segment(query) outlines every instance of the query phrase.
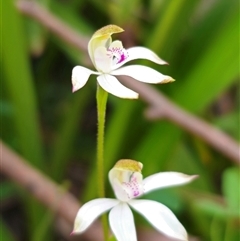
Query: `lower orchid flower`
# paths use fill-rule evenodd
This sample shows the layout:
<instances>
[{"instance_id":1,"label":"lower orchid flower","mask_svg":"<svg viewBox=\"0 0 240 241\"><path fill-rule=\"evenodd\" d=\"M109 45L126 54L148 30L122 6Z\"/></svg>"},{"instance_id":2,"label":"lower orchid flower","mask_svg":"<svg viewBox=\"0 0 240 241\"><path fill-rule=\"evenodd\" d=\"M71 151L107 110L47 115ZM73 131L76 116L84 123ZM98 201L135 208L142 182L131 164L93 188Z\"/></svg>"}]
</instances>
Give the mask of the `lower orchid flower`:
<instances>
[{"instance_id":1,"label":"lower orchid flower","mask_svg":"<svg viewBox=\"0 0 240 241\"><path fill-rule=\"evenodd\" d=\"M82 233L102 214L110 210L109 217L109 221L112 232L118 241L137 241L137 237L133 215L130 207L145 217L153 226L157 230L171 237L183 240L188 240L187 233L185 229L169 208L155 201L149 200L136 200L135 198L154 190L157 189L185 184L191 181L197 177L196 175L189 176L181 173L173 172L164 172L155 174L143 179L141 172L143 166L142 163L132 160L127 159L118 161L109 173L109 179L117 199L104 198L100 198L92 200L83 205L78 212L75 220L73 233Z\"/></svg>"},{"instance_id":2,"label":"lower orchid flower","mask_svg":"<svg viewBox=\"0 0 240 241\"><path fill-rule=\"evenodd\" d=\"M143 47L133 47L126 50L123 46L121 41L117 40L112 42L111 34L123 32L123 29L115 25L107 25L94 33L88 44L88 52L92 62L97 71L93 71L82 66L75 66L72 72L72 78L73 92L77 91L85 85L91 74L98 75L97 80L100 86L106 91L120 98L128 98L133 99L138 98L138 93L135 92L122 85L115 76L122 75L129 76L139 81L147 83L165 83L175 81L171 76L164 75L149 67L141 65L131 65L120 68L124 64L132 60L139 59L147 59L157 64L168 64L164 60L160 59L154 52L147 48Z\"/></svg>"}]
</instances>

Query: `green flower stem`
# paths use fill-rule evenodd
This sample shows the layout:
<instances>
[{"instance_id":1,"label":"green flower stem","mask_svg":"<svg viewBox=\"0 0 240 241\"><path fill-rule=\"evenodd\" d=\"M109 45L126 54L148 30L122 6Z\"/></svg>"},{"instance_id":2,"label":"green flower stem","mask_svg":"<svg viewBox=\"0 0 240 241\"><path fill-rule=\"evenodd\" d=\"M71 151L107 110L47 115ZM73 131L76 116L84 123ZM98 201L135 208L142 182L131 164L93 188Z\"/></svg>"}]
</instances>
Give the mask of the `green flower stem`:
<instances>
[{"instance_id":1,"label":"green flower stem","mask_svg":"<svg viewBox=\"0 0 240 241\"><path fill-rule=\"evenodd\" d=\"M96 95L97 103L97 113L98 123L97 144L97 167L98 193L100 198L101 198L105 197L104 182L105 178L104 177L104 130L105 124L106 106L108 94L98 83L97 85L97 97ZM107 216L103 214L102 218L102 222L104 233L104 239L108 241L108 229Z\"/></svg>"}]
</instances>

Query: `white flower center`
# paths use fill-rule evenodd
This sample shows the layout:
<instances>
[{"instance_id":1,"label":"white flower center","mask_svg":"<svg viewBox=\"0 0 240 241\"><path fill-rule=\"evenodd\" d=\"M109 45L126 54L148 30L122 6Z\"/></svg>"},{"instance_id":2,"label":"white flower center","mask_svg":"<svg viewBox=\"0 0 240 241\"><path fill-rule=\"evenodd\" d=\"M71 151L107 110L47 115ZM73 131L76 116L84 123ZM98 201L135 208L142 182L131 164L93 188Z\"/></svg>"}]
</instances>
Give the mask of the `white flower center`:
<instances>
[{"instance_id":1,"label":"white flower center","mask_svg":"<svg viewBox=\"0 0 240 241\"><path fill-rule=\"evenodd\" d=\"M138 162L131 160L121 160L110 170L109 175L109 179L113 189L116 197L120 200L124 202L128 202L128 201L141 195L145 192L144 191L142 180L142 176L141 172L142 164Z\"/></svg>"}]
</instances>

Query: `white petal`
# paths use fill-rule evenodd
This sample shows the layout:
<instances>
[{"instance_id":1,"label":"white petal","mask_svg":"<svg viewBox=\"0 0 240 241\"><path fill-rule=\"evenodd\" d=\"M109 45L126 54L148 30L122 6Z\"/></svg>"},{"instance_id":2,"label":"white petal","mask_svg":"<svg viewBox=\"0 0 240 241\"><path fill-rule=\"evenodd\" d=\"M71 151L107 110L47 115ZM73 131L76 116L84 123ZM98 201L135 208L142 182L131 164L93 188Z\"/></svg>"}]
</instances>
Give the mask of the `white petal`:
<instances>
[{"instance_id":1,"label":"white petal","mask_svg":"<svg viewBox=\"0 0 240 241\"><path fill-rule=\"evenodd\" d=\"M112 49L114 51L116 49L123 49L123 46L121 41L119 40L115 40L109 45L108 49Z\"/></svg>"},{"instance_id":2,"label":"white petal","mask_svg":"<svg viewBox=\"0 0 240 241\"><path fill-rule=\"evenodd\" d=\"M174 172L163 172L155 174L154 174L147 177L143 180L144 194L153 190L167 187L174 186L182 185L190 182L196 178L198 176L196 175L192 175L190 176L182 173Z\"/></svg>"},{"instance_id":3,"label":"white petal","mask_svg":"<svg viewBox=\"0 0 240 241\"><path fill-rule=\"evenodd\" d=\"M122 85L115 77L107 74L104 74L97 77L98 82L102 88L106 90L108 92L118 97L123 98L135 99L138 98L138 94L135 92Z\"/></svg>"},{"instance_id":4,"label":"white petal","mask_svg":"<svg viewBox=\"0 0 240 241\"><path fill-rule=\"evenodd\" d=\"M72 91L74 92L78 90L84 86L89 78L90 75L93 74L98 74L98 73L84 67L80 66L77 66L73 68L72 75L72 87L73 85Z\"/></svg>"},{"instance_id":5,"label":"white petal","mask_svg":"<svg viewBox=\"0 0 240 241\"><path fill-rule=\"evenodd\" d=\"M109 210L113 207L117 205L119 202L118 200L114 199L102 198L98 198L100 199L95 199L88 202L82 206L79 210L75 219L73 233L81 233L85 231L92 223L99 216L103 213Z\"/></svg>"},{"instance_id":6,"label":"white petal","mask_svg":"<svg viewBox=\"0 0 240 241\"><path fill-rule=\"evenodd\" d=\"M112 40L111 41L111 37L103 38L95 37L93 36L90 40L88 44L88 51L90 58L92 61L94 66L96 67L95 61L94 58L94 53L97 48L102 46L106 48L108 47Z\"/></svg>"},{"instance_id":7,"label":"white petal","mask_svg":"<svg viewBox=\"0 0 240 241\"><path fill-rule=\"evenodd\" d=\"M96 69L101 72L106 73L110 72L111 70L112 60L112 56L109 56L107 52L106 48L101 46L102 47L98 47L94 52L94 60Z\"/></svg>"},{"instance_id":8,"label":"white petal","mask_svg":"<svg viewBox=\"0 0 240 241\"><path fill-rule=\"evenodd\" d=\"M118 241L137 241L136 232L133 215L131 210L127 204L123 202L121 202L110 211L109 218L110 225L113 233Z\"/></svg>"},{"instance_id":9,"label":"white petal","mask_svg":"<svg viewBox=\"0 0 240 241\"><path fill-rule=\"evenodd\" d=\"M118 68L124 64L132 60L139 59L145 59L149 60L153 62L161 65L168 64L167 62L163 60L152 51L150 49L143 47L134 47L127 49L128 57L126 60L118 64L114 69Z\"/></svg>"},{"instance_id":10,"label":"white petal","mask_svg":"<svg viewBox=\"0 0 240 241\"><path fill-rule=\"evenodd\" d=\"M140 65L128 65L130 66L123 67L119 69L115 70L110 73L113 75L124 75L129 76L138 80L139 81L147 83L156 83L154 84L161 83L165 83L174 81L175 80L171 77L166 75L164 75L157 71L149 67Z\"/></svg>"},{"instance_id":11,"label":"white petal","mask_svg":"<svg viewBox=\"0 0 240 241\"><path fill-rule=\"evenodd\" d=\"M157 230L171 237L176 238L182 240L188 240L187 235L187 233L185 229L172 212L172 211L165 206L155 201L145 200L131 200L128 204L132 207L138 212L144 216Z\"/></svg>"},{"instance_id":12,"label":"white petal","mask_svg":"<svg viewBox=\"0 0 240 241\"><path fill-rule=\"evenodd\" d=\"M128 198L128 194L123 187L121 182L119 180L117 173L119 171L114 170L114 168L109 171L109 180L115 195L118 200L124 201L128 201L130 198L129 196ZM123 175L122 175L123 177L125 176Z\"/></svg>"}]
</instances>

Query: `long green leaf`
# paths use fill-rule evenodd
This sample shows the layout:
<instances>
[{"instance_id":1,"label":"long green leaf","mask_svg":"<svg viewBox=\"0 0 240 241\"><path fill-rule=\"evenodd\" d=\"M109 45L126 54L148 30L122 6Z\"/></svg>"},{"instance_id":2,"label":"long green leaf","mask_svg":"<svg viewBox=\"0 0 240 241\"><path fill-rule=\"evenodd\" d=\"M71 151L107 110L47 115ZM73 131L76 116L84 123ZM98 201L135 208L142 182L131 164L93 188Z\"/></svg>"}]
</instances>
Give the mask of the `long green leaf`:
<instances>
[{"instance_id":1,"label":"long green leaf","mask_svg":"<svg viewBox=\"0 0 240 241\"><path fill-rule=\"evenodd\" d=\"M201 49L204 53L201 58L192 70L190 70L183 83L176 84L176 88L172 90L172 96L181 106L195 113L203 110L208 105L227 87L235 81L235 78L239 72L237 54L236 52L237 40L236 36L238 31L237 26L238 10L235 10L219 33L215 37L215 41L205 49ZM163 162L166 162L171 155L173 149L181 136L181 132L179 128L169 123L160 123L152 127L151 132L139 146L138 150L135 153L136 158L140 158L148 160L154 160L159 162L159 166L163 167ZM222 51L227 43L231 43L225 52ZM159 135L159 143L156 145L157 137ZM221 52L221 58L217 57Z\"/></svg>"},{"instance_id":2,"label":"long green leaf","mask_svg":"<svg viewBox=\"0 0 240 241\"><path fill-rule=\"evenodd\" d=\"M75 139L77 135L80 135L79 131L78 124L81 120L83 116L83 112L88 102L89 97L91 93L87 87L80 93L75 93L69 104L68 102L69 108L64 112L63 119L61 124L53 147L51 161L52 168L50 174L55 180L60 181L63 177L66 170L67 165L69 161L69 158L73 149L73 144Z\"/></svg>"},{"instance_id":3,"label":"long green leaf","mask_svg":"<svg viewBox=\"0 0 240 241\"><path fill-rule=\"evenodd\" d=\"M236 51L238 48L238 40L236 37L239 31L238 26L238 10L235 10L222 27L221 31L214 36L214 40L210 46L204 50L205 53L202 57L188 73L184 82L175 90L174 99L180 104L190 110L197 111L201 110L206 106L234 81L239 73L238 59L238 55ZM231 43L231 44L226 50L226 43ZM204 98L202 98L202 93L205 93ZM221 58L216 56L221 55Z\"/></svg>"},{"instance_id":4,"label":"long green leaf","mask_svg":"<svg viewBox=\"0 0 240 241\"><path fill-rule=\"evenodd\" d=\"M153 29L151 27L149 33L146 37L146 42L145 40L146 45L157 53L161 53L166 50L171 50L176 43L179 43L179 39L177 38L181 33L185 27L187 22L192 14L193 9L195 8L199 1L194 0L190 2L186 0L181 0L179 1L165 1L165 5L160 13L156 23Z\"/></svg>"},{"instance_id":5,"label":"long green leaf","mask_svg":"<svg viewBox=\"0 0 240 241\"><path fill-rule=\"evenodd\" d=\"M78 124L83 118L83 112L86 106L91 100L91 95L94 96L88 87L83 88L85 89L70 95L65 104L68 108L64 112L57 131L50 159L52 168L51 169L50 174L55 180L60 181L62 180L74 146L74 140L76 140L77 135L81 135L81 131ZM62 3L58 1L52 1L51 5L53 13L59 18L78 32L81 32L81 34L88 34L93 31L90 26L84 18L84 17L78 14L77 9L73 9L72 6L67 5ZM63 51L64 51L71 62L79 64L81 61L83 54L77 50L73 47L68 45L60 39L54 36L52 39L57 46ZM71 78L70 77L71 73L70 71L68 80L70 85ZM70 94L70 88L69 91Z\"/></svg>"},{"instance_id":6,"label":"long green leaf","mask_svg":"<svg viewBox=\"0 0 240 241\"><path fill-rule=\"evenodd\" d=\"M22 20L14 6L14 1L11 0L7 1L3 1L3 13L1 25L3 40L2 46L3 52L3 69L5 74L4 85L6 87L9 94L9 98L14 108L14 120L18 138L18 143L20 151L24 157L37 167L43 167L44 162L42 145L40 131L39 120L36 99L34 86L28 58L27 54L26 43L24 35L25 35L22 24Z\"/></svg>"},{"instance_id":7,"label":"long green leaf","mask_svg":"<svg viewBox=\"0 0 240 241\"><path fill-rule=\"evenodd\" d=\"M225 171L223 175L223 192L226 199L227 205L228 203L229 210L236 212L236 214L238 214L240 219L240 209L239 211L240 195L239 187L240 179L240 172L239 168L235 167L234 168L230 168Z\"/></svg>"},{"instance_id":8,"label":"long green leaf","mask_svg":"<svg viewBox=\"0 0 240 241\"><path fill-rule=\"evenodd\" d=\"M7 89L10 101L14 109L14 121L16 132L16 136L18 143L18 148L22 155L33 165L38 168L43 169L44 165L44 159L42 143L41 139L38 113L36 100L36 96L27 51L25 35L22 23L22 19L14 5L15 1L11 0L7 1L3 1L3 13L1 25L3 40L2 46L3 52L3 66L5 79L4 80L4 85ZM27 212L29 220L29 231L33 232L38 223L38 222L42 215L42 206L30 197L28 197L25 203L25 209Z\"/></svg>"},{"instance_id":9,"label":"long green leaf","mask_svg":"<svg viewBox=\"0 0 240 241\"><path fill-rule=\"evenodd\" d=\"M0 222L0 227L1 239L5 241L14 241L16 240L14 236L12 234L10 230L6 225L2 219L1 217Z\"/></svg>"},{"instance_id":10,"label":"long green leaf","mask_svg":"<svg viewBox=\"0 0 240 241\"><path fill-rule=\"evenodd\" d=\"M27 34L29 45L29 46L31 53L37 56L39 56L43 52L45 45L47 41L47 33L46 31L39 23L32 19L28 19L25 21L28 32L28 36ZM50 0L35 0L40 4L46 8L48 8L49 4L50 4Z\"/></svg>"}]
</instances>

